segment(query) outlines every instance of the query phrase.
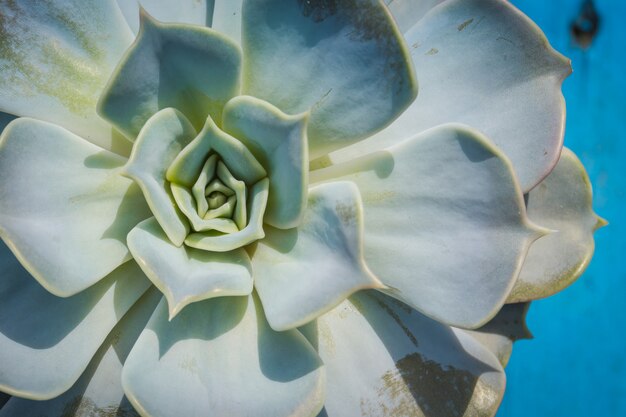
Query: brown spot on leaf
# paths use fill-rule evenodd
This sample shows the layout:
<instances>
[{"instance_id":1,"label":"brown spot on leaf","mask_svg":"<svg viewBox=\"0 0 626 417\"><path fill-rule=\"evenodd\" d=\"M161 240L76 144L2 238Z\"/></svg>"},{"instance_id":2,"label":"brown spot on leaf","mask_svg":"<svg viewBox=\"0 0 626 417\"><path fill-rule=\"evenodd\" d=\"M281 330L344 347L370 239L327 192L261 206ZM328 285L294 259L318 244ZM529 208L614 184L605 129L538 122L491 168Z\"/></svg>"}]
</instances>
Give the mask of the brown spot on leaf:
<instances>
[{"instance_id":1,"label":"brown spot on leaf","mask_svg":"<svg viewBox=\"0 0 626 417\"><path fill-rule=\"evenodd\" d=\"M464 30L467 26L471 24L474 20L472 17L471 19L467 20L459 25L457 28L459 32Z\"/></svg>"},{"instance_id":2,"label":"brown spot on leaf","mask_svg":"<svg viewBox=\"0 0 626 417\"><path fill-rule=\"evenodd\" d=\"M407 337L416 348L418 346L418 342L416 337L411 331L404 323L401 319L399 315L391 308L383 302L379 300L375 300L381 308L398 324Z\"/></svg>"},{"instance_id":3,"label":"brown spot on leaf","mask_svg":"<svg viewBox=\"0 0 626 417\"><path fill-rule=\"evenodd\" d=\"M137 417L140 415L129 405L123 405L118 406L98 407L93 400L87 397L80 396L76 396L73 400L66 405L60 417L74 417L78 416L83 417Z\"/></svg>"},{"instance_id":4,"label":"brown spot on leaf","mask_svg":"<svg viewBox=\"0 0 626 417\"><path fill-rule=\"evenodd\" d=\"M337 203L335 209L338 216L341 221L345 225L351 225L355 223L357 218L357 213L355 205L349 204Z\"/></svg>"},{"instance_id":5,"label":"brown spot on leaf","mask_svg":"<svg viewBox=\"0 0 626 417\"><path fill-rule=\"evenodd\" d=\"M427 359L418 353L411 353L396 362L396 368L385 373L382 377L382 386L378 389L379 401L375 404L370 400L365 399L361 401L361 411L364 416L392 416L396 417L405 416L447 416L480 415L478 409L483 407L482 399L475 396L478 391L481 396L487 394L489 404L493 403L495 393L487 391L483 392L486 388L482 384L478 384L478 378L468 371L458 369L451 366L443 366L438 363ZM480 399L482 404L472 404L473 399Z\"/></svg>"}]
</instances>

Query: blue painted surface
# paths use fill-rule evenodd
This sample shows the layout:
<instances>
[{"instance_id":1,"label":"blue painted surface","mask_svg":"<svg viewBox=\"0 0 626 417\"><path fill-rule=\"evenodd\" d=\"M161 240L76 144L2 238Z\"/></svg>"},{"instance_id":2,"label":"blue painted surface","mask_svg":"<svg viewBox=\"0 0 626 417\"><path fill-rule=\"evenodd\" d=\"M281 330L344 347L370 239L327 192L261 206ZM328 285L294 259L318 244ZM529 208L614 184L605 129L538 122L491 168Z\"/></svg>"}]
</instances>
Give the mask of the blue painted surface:
<instances>
[{"instance_id":1,"label":"blue painted surface","mask_svg":"<svg viewBox=\"0 0 626 417\"><path fill-rule=\"evenodd\" d=\"M589 268L577 282L556 296L533 303L528 316L529 325L535 336L534 341L522 341L516 345L509 367L507 392L498 417L553 417L626 416L626 281L626 9L624 0L596 0L595 4L602 19L600 31L591 47L585 52L576 48L570 38L568 26L578 12L582 0L512 0L515 4L534 20L544 31L555 48L572 59L574 72L565 83L564 92L567 103L567 126L565 144L577 153L588 170L594 189L594 206L598 214L609 220L610 225L596 233L596 253Z\"/></svg>"}]
</instances>

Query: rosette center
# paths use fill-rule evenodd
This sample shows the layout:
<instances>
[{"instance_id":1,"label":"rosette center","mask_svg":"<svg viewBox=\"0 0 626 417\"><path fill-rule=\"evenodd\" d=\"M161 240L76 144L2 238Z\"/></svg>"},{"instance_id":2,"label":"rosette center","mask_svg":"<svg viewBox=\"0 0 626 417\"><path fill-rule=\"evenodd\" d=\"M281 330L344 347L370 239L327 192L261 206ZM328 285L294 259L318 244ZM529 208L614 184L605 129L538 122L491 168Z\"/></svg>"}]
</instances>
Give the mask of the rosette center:
<instances>
[{"instance_id":1,"label":"rosette center","mask_svg":"<svg viewBox=\"0 0 626 417\"><path fill-rule=\"evenodd\" d=\"M262 228L268 189L266 172L249 150L237 139L222 131L209 116L203 130L181 150L168 168L166 175L176 207L188 220L191 232L184 241L188 246L214 251L228 251L248 244L264 236Z\"/></svg>"},{"instance_id":2,"label":"rosette center","mask_svg":"<svg viewBox=\"0 0 626 417\"><path fill-rule=\"evenodd\" d=\"M211 153L204 164L196 180L190 189L183 184L171 183L171 190L178 207L185 215L189 221L192 229L196 232L203 232L214 231L224 233L229 233L244 230L249 216L248 209L248 187L245 182L236 178L231 172L217 153Z\"/></svg>"}]
</instances>

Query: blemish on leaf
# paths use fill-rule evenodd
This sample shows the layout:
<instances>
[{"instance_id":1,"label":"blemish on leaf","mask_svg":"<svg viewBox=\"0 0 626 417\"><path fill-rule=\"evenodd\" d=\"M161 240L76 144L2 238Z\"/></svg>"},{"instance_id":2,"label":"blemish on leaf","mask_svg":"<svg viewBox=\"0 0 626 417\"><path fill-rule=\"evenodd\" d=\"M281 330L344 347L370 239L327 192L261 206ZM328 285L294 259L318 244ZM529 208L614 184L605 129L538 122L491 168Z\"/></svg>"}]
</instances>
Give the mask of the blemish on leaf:
<instances>
[{"instance_id":1,"label":"blemish on leaf","mask_svg":"<svg viewBox=\"0 0 626 417\"><path fill-rule=\"evenodd\" d=\"M467 20L459 25L458 26L457 28L459 32L464 30L467 26L471 24L474 20L472 17L471 19Z\"/></svg>"},{"instance_id":2,"label":"blemish on leaf","mask_svg":"<svg viewBox=\"0 0 626 417\"><path fill-rule=\"evenodd\" d=\"M326 93L321 96L319 100L312 105L311 109L312 113L314 111L322 105L327 99L331 93L333 89L331 87Z\"/></svg>"},{"instance_id":3,"label":"blemish on leaf","mask_svg":"<svg viewBox=\"0 0 626 417\"><path fill-rule=\"evenodd\" d=\"M435 55L440 51L436 48L432 48L424 55L428 55L430 56Z\"/></svg>"},{"instance_id":4,"label":"blemish on leaf","mask_svg":"<svg viewBox=\"0 0 626 417\"><path fill-rule=\"evenodd\" d=\"M192 374L197 375L198 373L198 365L196 359L193 357L186 357L188 358L183 358L179 364L180 368L185 370Z\"/></svg>"},{"instance_id":5,"label":"blemish on leaf","mask_svg":"<svg viewBox=\"0 0 626 417\"><path fill-rule=\"evenodd\" d=\"M411 331L404 323L396 312L391 308L383 302L379 300L376 300L377 304L395 321L405 334L407 337L415 347L418 347L418 342L416 337Z\"/></svg>"},{"instance_id":6,"label":"blemish on leaf","mask_svg":"<svg viewBox=\"0 0 626 417\"><path fill-rule=\"evenodd\" d=\"M3 69L3 77L0 81L0 89L10 96L13 91L19 91L22 96L44 95L56 98L62 105L75 114L86 116L94 109L99 93L107 79L105 59L105 53L98 48L96 39L88 35L97 32L79 24L53 2L42 1L39 8L29 10L26 5L15 2L6 2L0 15L0 65ZM45 15L48 23L39 31L33 21L41 14ZM60 32L60 36L45 36L46 31L53 33Z\"/></svg>"},{"instance_id":7,"label":"blemish on leaf","mask_svg":"<svg viewBox=\"0 0 626 417\"><path fill-rule=\"evenodd\" d=\"M464 416L487 415L486 410L495 408L497 404L497 393L480 383L477 377L470 372L450 366L443 366L435 361L429 360L418 353L410 353L396 362L396 368L389 371L381 376L381 385L378 391L379 400L375 402L368 399L361 400L361 411L364 416L372 417L377 416Z\"/></svg>"},{"instance_id":8,"label":"blemish on leaf","mask_svg":"<svg viewBox=\"0 0 626 417\"><path fill-rule=\"evenodd\" d=\"M339 218L344 225L350 225L356 222L357 214L356 209L354 205L350 204L337 203L335 209L336 212Z\"/></svg>"},{"instance_id":9,"label":"blemish on leaf","mask_svg":"<svg viewBox=\"0 0 626 417\"><path fill-rule=\"evenodd\" d=\"M501 36L497 37L496 40L500 41L504 41L509 43L514 46L515 46L515 43L511 40L505 37Z\"/></svg>"},{"instance_id":10,"label":"blemish on leaf","mask_svg":"<svg viewBox=\"0 0 626 417\"><path fill-rule=\"evenodd\" d=\"M397 194L393 191L384 191L382 192L371 192L362 194L362 198L364 202L369 203L377 203L393 197Z\"/></svg>"},{"instance_id":11,"label":"blemish on leaf","mask_svg":"<svg viewBox=\"0 0 626 417\"><path fill-rule=\"evenodd\" d=\"M98 407L93 400L87 397L80 396L76 396L73 400L68 403L63 410L61 417L73 417L77 416L94 417L137 417L138 415L136 411L129 406L124 406L124 403L118 407L116 406Z\"/></svg>"},{"instance_id":12,"label":"blemish on leaf","mask_svg":"<svg viewBox=\"0 0 626 417\"><path fill-rule=\"evenodd\" d=\"M326 168L333 165L331 158L327 155L323 156L310 161L309 164L309 171L312 171L320 169Z\"/></svg>"}]
</instances>

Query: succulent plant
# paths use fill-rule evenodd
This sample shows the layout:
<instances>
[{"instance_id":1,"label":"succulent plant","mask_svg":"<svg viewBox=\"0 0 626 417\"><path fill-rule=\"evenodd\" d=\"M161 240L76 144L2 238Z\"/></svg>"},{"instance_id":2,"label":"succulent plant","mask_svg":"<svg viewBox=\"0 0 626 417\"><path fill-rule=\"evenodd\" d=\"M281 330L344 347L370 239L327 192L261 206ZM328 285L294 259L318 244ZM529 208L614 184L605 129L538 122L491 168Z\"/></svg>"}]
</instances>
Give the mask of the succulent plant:
<instances>
[{"instance_id":1,"label":"succulent plant","mask_svg":"<svg viewBox=\"0 0 626 417\"><path fill-rule=\"evenodd\" d=\"M593 231L604 223L591 209L591 188L582 164L563 145L565 104L559 87L571 68L531 21L505 0L228 0L142 1L143 8L127 0L3 0L0 4L0 110L11 120L0 138L0 310L0 417L33 415L252 416L494 416L504 392L504 369L514 340L530 336L523 320L529 301L556 293L579 276L593 255Z\"/></svg>"}]
</instances>

